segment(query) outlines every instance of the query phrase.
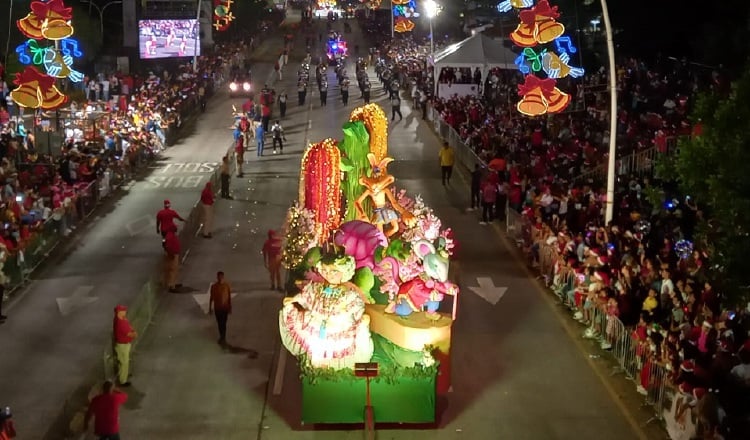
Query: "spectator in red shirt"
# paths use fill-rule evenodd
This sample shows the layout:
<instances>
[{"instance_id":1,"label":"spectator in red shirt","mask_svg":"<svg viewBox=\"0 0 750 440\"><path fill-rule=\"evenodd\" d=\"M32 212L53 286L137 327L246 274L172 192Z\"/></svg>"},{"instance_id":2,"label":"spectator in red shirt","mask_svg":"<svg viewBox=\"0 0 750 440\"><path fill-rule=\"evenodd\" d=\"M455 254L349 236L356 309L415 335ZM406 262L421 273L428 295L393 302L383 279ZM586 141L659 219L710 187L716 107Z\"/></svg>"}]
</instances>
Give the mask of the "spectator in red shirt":
<instances>
[{"instance_id":1,"label":"spectator in red shirt","mask_svg":"<svg viewBox=\"0 0 750 440\"><path fill-rule=\"evenodd\" d=\"M174 220L177 219L183 222L185 221L177 212L171 209L171 204L169 200L164 200L164 208L157 213L156 222L157 233L159 233L165 238L167 231L176 232L178 227L174 224Z\"/></svg>"},{"instance_id":2,"label":"spectator in red shirt","mask_svg":"<svg viewBox=\"0 0 750 440\"><path fill-rule=\"evenodd\" d=\"M212 236L214 212L214 208L215 196L212 187L212 183L208 181L201 193L201 204L203 215L203 224L202 229L204 238L211 238Z\"/></svg>"},{"instance_id":3,"label":"spectator in red shirt","mask_svg":"<svg viewBox=\"0 0 750 440\"><path fill-rule=\"evenodd\" d=\"M165 282L170 292L176 293L178 288L182 286L177 283L179 265L179 257L181 253L181 247L178 236L172 231L168 231L164 239L163 245L165 252Z\"/></svg>"},{"instance_id":4,"label":"spectator in red shirt","mask_svg":"<svg viewBox=\"0 0 750 440\"><path fill-rule=\"evenodd\" d=\"M123 305L119 305L114 308L115 316L113 322L113 331L115 352L118 365L118 372L119 384L122 386L131 386L128 380L129 374L129 357L132 341L138 336L127 319L127 307Z\"/></svg>"},{"instance_id":5,"label":"spectator in red shirt","mask_svg":"<svg viewBox=\"0 0 750 440\"><path fill-rule=\"evenodd\" d=\"M119 409L127 400L129 396L121 391L116 389L111 381L105 381L102 387L102 393L94 397L91 401L85 416L84 425L84 429L86 432L92 415L95 419L94 432L101 440L119 440Z\"/></svg>"},{"instance_id":6,"label":"spectator in red shirt","mask_svg":"<svg viewBox=\"0 0 750 440\"><path fill-rule=\"evenodd\" d=\"M268 238L264 243L262 251L264 259L264 266L268 269L271 281L271 290L279 289L279 291L283 291L280 274L281 262L281 253L282 243L275 230L268 230Z\"/></svg>"}]
</instances>

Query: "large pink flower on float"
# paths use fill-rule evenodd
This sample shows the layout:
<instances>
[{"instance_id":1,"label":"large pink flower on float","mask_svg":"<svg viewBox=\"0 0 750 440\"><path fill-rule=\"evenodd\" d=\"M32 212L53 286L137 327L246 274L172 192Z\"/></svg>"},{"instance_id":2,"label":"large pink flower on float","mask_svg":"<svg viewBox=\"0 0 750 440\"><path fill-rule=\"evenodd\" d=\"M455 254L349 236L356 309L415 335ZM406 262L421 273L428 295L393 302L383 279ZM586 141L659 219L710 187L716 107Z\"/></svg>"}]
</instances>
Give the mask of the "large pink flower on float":
<instances>
[{"instance_id":1,"label":"large pink flower on float","mask_svg":"<svg viewBox=\"0 0 750 440\"><path fill-rule=\"evenodd\" d=\"M375 265L374 258L375 249L379 246L387 247L388 243L386 237L376 226L370 223L358 220L352 220L341 225L335 234L334 239L335 244L344 248L345 254L353 257L356 263L356 268L367 267L373 269Z\"/></svg>"}]
</instances>

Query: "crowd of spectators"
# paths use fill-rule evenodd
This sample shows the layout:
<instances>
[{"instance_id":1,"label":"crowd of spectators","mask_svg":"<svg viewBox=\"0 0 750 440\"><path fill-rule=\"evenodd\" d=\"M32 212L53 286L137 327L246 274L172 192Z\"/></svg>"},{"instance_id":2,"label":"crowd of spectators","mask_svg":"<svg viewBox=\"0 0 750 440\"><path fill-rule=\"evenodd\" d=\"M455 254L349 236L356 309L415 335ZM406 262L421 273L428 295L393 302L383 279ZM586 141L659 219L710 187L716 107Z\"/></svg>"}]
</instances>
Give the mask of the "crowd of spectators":
<instances>
[{"instance_id":1,"label":"crowd of spectators","mask_svg":"<svg viewBox=\"0 0 750 440\"><path fill-rule=\"evenodd\" d=\"M0 103L0 180L3 186L0 199L0 255L23 255L23 251L37 232L41 232L48 220L54 221L54 231L67 235L79 219L86 214L99 197L103 196L124 177L132 175L137 166L166 147L185 117L203 104L214 88L222 84L227 69L233 64L238 64L252 43L239 42L217 46L211 55L200 57L197 71L188 63L156 73L149 71L145 74L101 73L89 77L80 85L86 93L76 93L70 84L65 90L72 98L69 105L55 112L48 112L19 109L10 98L8 88L3 85L3 99ZM60 144L40 149L36 137L58 140Z\"/></svg>"},{"instance_id":2,"label":"crowd of spectators","mask_svg":"<svg viewBox=\"0 0 750 440\"><path fill-rule=\"evenodd\" d=\"M485 79L468 69L445 69L438 73L438 82L483 83L483 93L476 96L432 97L432 75L421 62L405 61L409 56L392 54L407 47L406 54L419 52L402 41L385 45L391 67L411 79L412 97L429 95L434 110L491 169L475 169L472 180L472 207L486 206L481 223L504 217L506 204L521 217L527 234L521 242L536 267L542 263L548 283L577 320L587 325L584 338L599 339L602 349L611 350L621 336L634 351L633 361L639 376L637 391L646 395L663 385L674 392L670 414L674 426L694 428L697 438L748 438L750 407L750 315L744 305L731 304L722 294L720 282L707 253L694 240L695 225L703 214L696 203L688 198L673 200L663 206L651 206L645 193L653 184L648 177L619 176L615 222L602 225L605 195L601 182L578 178L606 161L610 135L606 70L590 73L578 83L564 81L560 86L574 96L569 111L543 119L524 118L516 112L517 88L523 77L516 71L492 69ZM690 122L687 118L698 90L726 93L729 83L721 73L674 60L661 60L652 66L631 58L620 63L617 72L619 111L616 137L619 156L650 149L666 154L674 137L701 135L700 121ZM657 368L665 371L665 385L655 380ZM616 328L628 330L623 336Z\"/></svg>"}]
</instances>

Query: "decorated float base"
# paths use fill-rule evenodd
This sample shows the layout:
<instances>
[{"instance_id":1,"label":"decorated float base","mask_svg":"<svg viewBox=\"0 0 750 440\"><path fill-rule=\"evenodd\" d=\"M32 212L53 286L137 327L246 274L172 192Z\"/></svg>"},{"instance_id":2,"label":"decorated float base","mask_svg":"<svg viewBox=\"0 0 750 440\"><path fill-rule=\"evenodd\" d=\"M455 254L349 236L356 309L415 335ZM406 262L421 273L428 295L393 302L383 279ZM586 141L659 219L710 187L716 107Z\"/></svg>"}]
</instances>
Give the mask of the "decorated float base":
<instances>
[{"instance_id":1,"label":"decorated float base","mask_svg":"<svg viewBox=\"0 0 750 440\"><path fill-rule=\"evenodd\" d=\"M434 423L436 419L436 392L437 372L435 368L403 368L396 365L414 361L409 357L418 356L400 349L381 337L373 335L375 349L372 361L378 363L380 371L379 377L371 379L370 385L371 401L374 411L374 419L376 423L396 423L427 424ZM366 400L366 379L355 377L352 370L307 369L301 373L302 387L302 424L336 424L363 423Z\"/></svg>"}]
</instances>

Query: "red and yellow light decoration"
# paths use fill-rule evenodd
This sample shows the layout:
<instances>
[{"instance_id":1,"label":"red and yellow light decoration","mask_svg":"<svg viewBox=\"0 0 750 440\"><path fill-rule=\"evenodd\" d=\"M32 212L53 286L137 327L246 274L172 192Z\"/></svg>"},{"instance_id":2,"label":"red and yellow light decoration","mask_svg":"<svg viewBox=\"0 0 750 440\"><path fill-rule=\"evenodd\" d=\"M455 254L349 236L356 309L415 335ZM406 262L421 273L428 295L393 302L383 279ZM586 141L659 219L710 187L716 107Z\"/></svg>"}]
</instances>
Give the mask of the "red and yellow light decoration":
<instances>
[{"instance_id":1,"label":"red and yellow light decoration","mask_svg":"<svg viewBox=\"0 0 750 440\"><path fill-rule=\"evenodd\" d=\"M70 37L75 33L71 23L72 17L72 8L67 7L62 0L39 1L31 2L31 11L24 17L16 22L18 30L30 39L17 47L15 51L21 63L28 66L17 74L13 84L19 86L11 92L11 97L15 103L22 107L30 108L55 109L66 103L68 98L54 85L57 78L68 78L72 81L80 82L84 76L71 67L74 59L83 56L78 47L78 42ZM53 41L55 46L44 46L39 44L45 40ZM36 67L44 68L44 73Z\"/></svg>"},{"instance_id":2,"label":"red and yellow light decoration","mask_svg":"<svg viewBox=\"0 0 750 440\"><path fill-rule=\"evenodd\" d=\"M387 128L388 122L387 116L379 105L371 103L353 110L348 121L353 122L360 121L364 123L365 127L370 135L369 142L370 152L374 154L376 159L380 161L386 157L388 152L388 132Z\"/></svg>"},{"instance_id":3,"label":"red and yellow light decoration","mask_svg":"<svg viewBox=\"0 0 750 440\"><path fill-rule=\"evenodd\" d=\"M400 33L411 32L415 27L415 23L411 20L420 16L416 9L416 0L392 0L392 13L394 16L394 31Z\"/></svg>"},{"instance_id":4,"label":"red and yellow light decoration","mask_svg":"<svg viewBox=\"0 0 750 440\"><path fill-rule=\"evenodd\" d=\"M562 112L570 103L572 97L556 87L556 80L568 76L576 78L585 74L583 69L569 65L570 54L577 51L569 36L564 36L565 26L557 21L560 16L557 6L551 6L548 0L540 0L534 5L534 0L505 0L496 5L499 12L518 10L520 22L509 38L522 50L514 62L525 76L524 83L518 86L518 93L521 98L516 107L519 112L528 116L537 116ZM542 73L546 74L547 78L539 78Z\"/></svg>"},{"instance_id":5,"label":"red and yellow light decoration","mask_svg":"<svg viewBox=\"0 0 750 440\"><path fill-rule=\"evenodd\" d=\"M317 3L318 9L332 9L336 7L337 0L318 0Z\"/></svg>"},{"instance_id":6,"label":"red and yellow light decoration","mask_svg":"<svg viewBox=\"0 0 750 440\"><path fill-rule=\"evenodd\" d=\"M213 14L213 27L218 31L226 31L235 17L231 11L231 7L234 2L233 0L214 0L213 3L214 7Z\"/></svg>"},{"instance_id":7,"label":"red and yellow light decoration","mask_svg":"<svg viewBox=\"0 0 750 440\"><path fill-rule=\"evenodd\" d=\"M331 231L335 230L341 224L341 186L340 167L341 157L337 142L330 138L321 142L310 145L303 155L302 161L299 194L299 201L302 206L315 214L315 235L322 243L326 241Z\"/></svg>"}]
</instances>

